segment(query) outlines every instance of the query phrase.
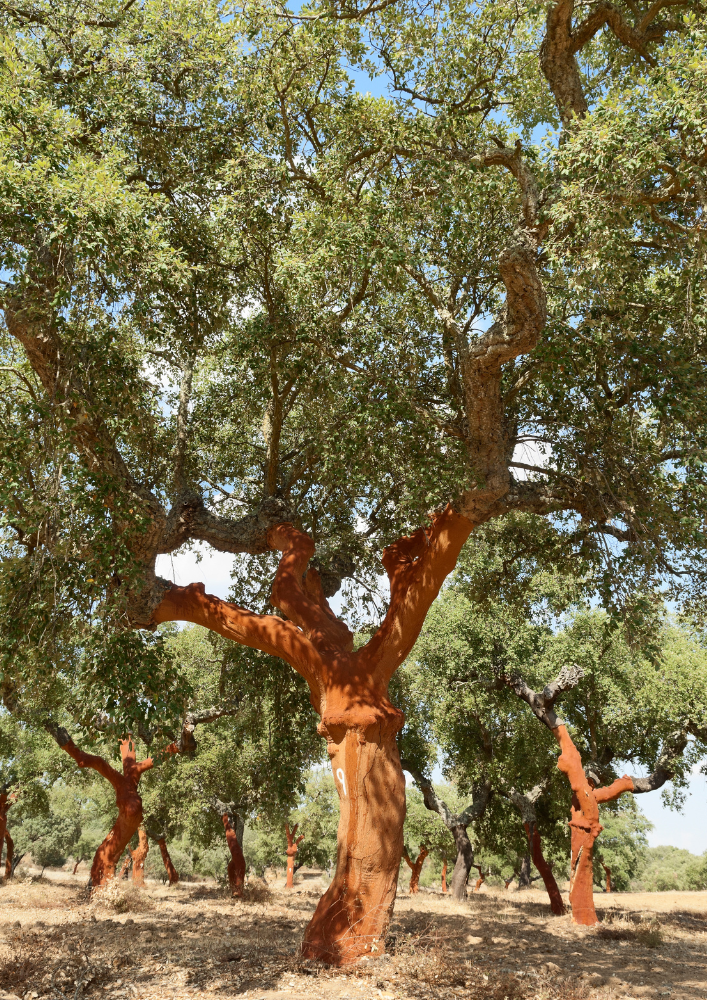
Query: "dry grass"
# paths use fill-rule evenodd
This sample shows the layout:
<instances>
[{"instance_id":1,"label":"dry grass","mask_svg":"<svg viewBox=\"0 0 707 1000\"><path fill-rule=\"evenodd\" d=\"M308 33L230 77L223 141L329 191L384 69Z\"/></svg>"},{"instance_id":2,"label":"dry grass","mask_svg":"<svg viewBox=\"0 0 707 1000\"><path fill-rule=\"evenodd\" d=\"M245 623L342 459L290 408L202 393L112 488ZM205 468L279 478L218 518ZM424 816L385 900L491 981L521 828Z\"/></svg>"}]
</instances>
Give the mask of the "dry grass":
<instances>
[{"instance_id":1,"label":"dry grass","mask_svg":"<svg viewBox=\"0 0 707 1000\"><path fill-rule=\"evenodd\" d=\"M465 905L423 890L417 897L399 896L387 943L389 954L346 971L327 969L297 958L298 944L324 885L318 880L304 881L290 893L277 883L253 882L243 900L232 900L216 885L184 884L169 889L152 882L142 891L123 883L88 903L82 879L51 873L47 881L0 886L0 992L49 1000L184 1000L188 997L230 1000L331 1000L387 1000L609 1000L614 997L668 996L673 1000L707 996L707 894L685 894L680 900L651 898L652 908L641 907L636 896L597 897L605 919L597 929L576 928L568 918L551 918L546 899L538 890L513 894L487 892L472 896Z\"/></svg>"}]
</instances>

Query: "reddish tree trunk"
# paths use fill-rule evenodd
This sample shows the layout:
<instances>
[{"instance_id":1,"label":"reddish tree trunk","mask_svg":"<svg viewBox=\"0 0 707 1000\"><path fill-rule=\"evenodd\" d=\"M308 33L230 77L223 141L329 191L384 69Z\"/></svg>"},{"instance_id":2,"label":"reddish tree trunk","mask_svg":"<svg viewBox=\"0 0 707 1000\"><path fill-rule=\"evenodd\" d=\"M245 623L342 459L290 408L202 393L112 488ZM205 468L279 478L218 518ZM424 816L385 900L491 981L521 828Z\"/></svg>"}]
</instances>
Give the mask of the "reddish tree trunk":
<instances>
[{"instance_id":1,"label":"reddish tree trunk","mask_svg":"<svg viewBox=\"0 0 707 1000\"><path fill-rule=\"evenodd\" d=\"M240 842L237 835L230 822L228 815L224 813L222 820L226 835L227 845L231 855L231 859L228 864L227 871L232 897L242 897L244 888L246 868L245 860Z\"/></svg>"},{"instance_id":2,"label":"reddish tree trunk","mask_svg":"<svg viewBox=\"0 0 707 1000\"><path fill-rule=\"evenodd\" d=\"M504 889L508 890L510 886L516 877L516 873L512 873L514 874L509 878L504 880L505 884Z\"/></svg>"},{"instance_id":3,"label":"reddish tree trunk","mask_svg":"<svg viewBox=\"0 0 707 1000\"><path fill-rule=\"evenodd\" d=\"M10 877L11 873L11 866L12 852L14 848L14 844L7 831L7 812L14 802L14 798L10 797L6 785L5 790L0 793L0 851L1 853L3 841L7 843L7 854L5 870L5 877ZM8 857L9 859L9 868L8 865Z\"/></svg>"},{"instance_id":4,"label":"reddish tree trunk","mask_svg":"<svg viewBox=\"0 0 707 1000\"><path fill-rule=\"evenodd\" d=\"M606 893L612 893L611 873L611 869L605 865L601 859L600 864L604 870L606 878Z\"/></svg>"},{"instance_id":5,"label":"reddish tree trunk","mask_svg":"<svg viewBox=\"0 0 707 1000\"><path fill-rule=\"evenodd\" d=\"M476 881L474 891L478 891L484 882L486 877L480 865L472 865L477 869L479 873L479 877Z\"/></svg>"},{"instance_id":6,"label":"reddish tree trunk","mask_svg":"<svg viewBox=\"0 0 707 1000\"><path fill-rule=\"evenodd\" d=\"M72 873L74 875L76 874L81 863L83 859L79 859L75 864L73 868Z\"/></svg>"},{"instance_id":7,"label":"reddish tree trunk","mask_svg":"<svg viewBox=\"0 0 707 1000\"><path fill-rule=\"evenodd\" d=\"M93 888L101 886L114 877L117 864L143 819L142 801L137 789L141 775L154 766L151 758L136 762L135 745L131 737L120 741L123 774L116 770L100 756L86 753L78 748L65 730L58 729L55 738L61 747L75 760L79 767L87 767L94 770L111 783L115 791L118 816L111 830L96 851L91 869L91 884Z\"/></svg>"},{"instance_id":8,"label":"reddish tree trunk","mask_svg":"<svg viewBox=\"0 0 707 1000\"><path fill-rule=\"evenodd\" d=\"M551 868L543 855L540 835L535 824L530 824L524 823L533 862L543 880L550 899L551 912L556 915L564 915L565 909L560 891Z\"/></svg>"},{"instance_id":9,"label":"reddish tree trunk","mask_svg":"<svg viewBox=\"0 0 707 1000\"><path fill-rule=\"evenodd\" d=\"M382 561L390 580L390 601L385 620L367 644L354 651L352 631L328 607L317 571L307 566L315 551L312 540L289 524L279 524L268 531L268 546L282 552L270 600L285 616L257 615L205 593L203 583L169 589L153 614L153 623L182 620L201 625L226 637L284 659L309 682L311 702L322 718L318 730L326 738L340 803L336 874L318 906L303 939L303 956L339 965L352 963L364 955L381 954L394 900L403 842L406 789L395 738L405 719L392 704L388 696L389 679L411 651L431 605L474 526L471 521L448 508L433 517L430 526L385 548Z\"/></svg>"},{"instance_id":10,"label":"reddish tree trunk","mask_svg":"<svg viewBox=\"0 0 707 1000\"><path fill-rule=\"evenodd\" d=\"M599 821L599 803L615 800L624 792L634 790L633 780L626 775L604 788L595 788L585 775L580 755L564 725L560 725L552 730L562 750L557 766L568 778L572 791L572 801L570 825L571 834L570 902L573 922L581 925L592 926L598 922L593 899L593 848L595 840L603 828Z\"/></svg>"},{"instance_id":11,"label":"reddish tree trunk","mask_svg":"<svg viewBox=\"0 0 707 1000\"><path fill-rule=\"evenodd\" d=\"M123 860L122 865L117 877L120 882L123 878L127 878L128 871L130 866L132 862L132 856L129 848Z\"/></svg>"},{"instance_id":12,"label":"reddish tree trunk","mask_svg":"<svg viewBox=\"0 0 707 1000\"><path fill-rule=\"evenodd\" d=\"M144 887L145 883L144 871L145 863L149 849L149 843L147 835L141 826L138 830L138 847L134 850L129 850L133 860L132 875L133 884L140 887Z\"/></svg>"},{"instance_id":13,"label":"reddish tree trunk","mask_svg":"<svg viewBox=\"0 0 707 1000\"><path fill-rule=\"evenodd\" d=\"M5 835L6 851L5 876L6 878L10 878L12 874L12 864L14 853L14 842L9 833L6 829Z\"/></svg>"},{"instance_id":14,"label":"reddish tree trunk","mask_svg":"<svg viewBox=\"0 0 707 1000\"><path fill-rule=\"evenodd\" d=\"M304 838L304 834L295 840L295 835L299 824L295 824L291 831L288 823L286 823L285 828L288 846L286 850L287 862L286 887L293 888L294 868L294 861L299 845Z\"/></svg>"},{"instance_id":15,"label":"reddish tree trunk","mask_svg":"<svg viewBox=\"0 0 707 1000\"><path fill-rule=\"evenodd\" d=\"M157 841L165 868L168 876L169 885L176 885L179 881L179 875L174 866L167 848L165 837L159 837Z\"/></svg>"},{"instance_id":16,"label":"reddish tree trunk","mask_svg":"<svg viewBox=\"0 0 707 1000\"><path fill-rule=\"evenodd\" d=\"M446 876L447 872L447 859L445 858L443 862L441 877L442 891L445 895L448 891Z\"/></svg>"},{"instance_id":17,"label":"reddish tree trunk","mask_svg":"<svg viewBox=\"0 0 707 1000\"><path fill-rule=\"evenodd\" d=\"M406 849L403 850L403 857L412 871L409 886L409 890L410 894L415 894L419 892L419 881L422 868L425 860L429 852L425 844L420 844L420 852L415 862L412 862Z\"/></svg>"}]
</instances>

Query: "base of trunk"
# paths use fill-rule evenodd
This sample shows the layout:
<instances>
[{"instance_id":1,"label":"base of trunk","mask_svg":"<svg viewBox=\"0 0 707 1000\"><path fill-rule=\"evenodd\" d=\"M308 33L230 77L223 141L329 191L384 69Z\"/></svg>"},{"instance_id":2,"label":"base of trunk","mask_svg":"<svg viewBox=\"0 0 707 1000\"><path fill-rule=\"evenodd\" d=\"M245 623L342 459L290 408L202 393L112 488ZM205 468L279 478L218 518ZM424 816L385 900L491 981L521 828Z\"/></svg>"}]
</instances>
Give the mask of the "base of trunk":
<instances>
[{"instance_id":1,"label":"base of trunk","mask_svg":"<svg viewBox=\"0 0 707 1000\"><path fill-rule=\"evenodd\" d=\"M543 879L550 901L552 913L556 915L564 915L565 909L561 894L550 865L546 861L542 852L541 839L536 826L524 823L532 854L533 863Z\"/></svg>"},{"instance_id":2,"label":"base of trunk","mask_svg":"<svg viewBox=\"0 0 707 1000\"><path fill-rule=\"evenodd\" d=\"M146 858L149 850L149 842L146 833L141 827L138 832L139 843L137 848L131 852L133 861L132 876L133 883L139 887L144 887L145 883L144 871Z\"/></svg>"},{"instance_id":3,"label":"base of trunk","mask_svg":"<svg viewBox=\"0 0 707 1000\"><path fill-rule=\"evenodd\" d=\"M403 847L403 826L405 815L405 785L395 735L402 722L402 714L387 725L371 725L364 729L348 729L342 725L320 725L320 732L326 735L333 773L340 801L336 874L330 886L321 899L306 931L302 949L302 956L337 966L349 965L364 956L380 956L384 951L385 934L392 914Z\"/></svg>"}]
</instances>

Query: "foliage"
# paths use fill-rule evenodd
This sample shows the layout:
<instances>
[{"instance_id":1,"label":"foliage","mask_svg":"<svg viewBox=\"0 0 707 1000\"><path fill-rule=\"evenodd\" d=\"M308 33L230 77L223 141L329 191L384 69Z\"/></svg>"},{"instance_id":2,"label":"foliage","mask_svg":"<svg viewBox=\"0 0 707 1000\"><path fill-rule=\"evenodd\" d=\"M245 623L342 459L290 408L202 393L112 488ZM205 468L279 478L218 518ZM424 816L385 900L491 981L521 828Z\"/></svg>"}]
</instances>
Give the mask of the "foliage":
<instances>
[{"instance_id":1,"label":"foliage","mask_svg":"<svg viewBox=\"0 0 707 1000\"><path fill-rule=\"evenodd\" d=\"M616 891L629 891L632 883L646 867L648 842L646 836L652 825L642 814L634 796L624 795L613 805L600 807L600 818L603 828L600 840L600 848L594 858L594 880L596 884L605 887L606 877L601 861L610 869L612 889Z\"/></svg>"},{"instance_id":2,"label":"foliage","mask_svg":"<svg viewBox=\"0 0 707 1000\"><path fill-rule=\"evenodd\" d=\"M702 878L701 873L704 866L703 858L699 858L684 849L668 846L646 848L645 861L632 884L633 891L684 891L701 888Z\"/></svg>"}]
</instances>

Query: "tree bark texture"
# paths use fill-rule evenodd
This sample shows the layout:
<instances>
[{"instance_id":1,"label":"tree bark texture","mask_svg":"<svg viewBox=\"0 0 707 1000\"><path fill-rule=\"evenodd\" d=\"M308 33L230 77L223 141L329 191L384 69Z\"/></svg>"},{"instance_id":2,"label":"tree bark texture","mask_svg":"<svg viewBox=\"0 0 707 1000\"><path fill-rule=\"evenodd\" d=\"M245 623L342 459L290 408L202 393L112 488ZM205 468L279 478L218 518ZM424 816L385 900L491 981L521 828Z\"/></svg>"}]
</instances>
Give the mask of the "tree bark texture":
<instances>
[{"instance_id":1,"label":"tree bark texture","mask_svg":"<svg viewBox=\"0 0 707 1000\"><path fill-rule=\"evenodd\" d=\"M235 898L242 897L245 883L246 865L240 840L228 814L224 814L222 818L227 844L231 857L227 867L227 872L231 894Z\"/></svg>"},{"instance_id":2,"label":"tree bark texture","mask_svg":"<svg viewBox=\"0 0 707 1000\"><path fill-rule=\"evenodd\" d=\"M9 832L6 829L5 836L6 851L5 874L5 878L12 878L13 870L14 842Z\"/></svg>"},{"instance_id":3,"label":"tree bark texture","mask_svg":"<svg viewBox=\"0 0 707 1000\"><path fill-rule=\"evenodd\" d=\"M551 912L556 915L564 915L565 911L564 903L552 869L544 857L542 850L541 838L536 825L532 823L524 823L533 862L542 878L550 900Z\"/></svg>"},{"instance_id":4,"label":"tree bark texture","mask_svg":"<svg viewBox=\"0 0 707 1000\"><path fill-rule=\"evenodd\" d=\"M130 850L133 864L132 867L132 878L133 884L139 887L144 887L145 883L144 871L145 863L149 849L149 843L147 835L143 827L141 825L138 830L138 847L134 850Z\"/></svg>"},{"instance_id":5,"label":"tree bark texture","mask_svg":"<svg viewBox=\"0 0 707 1000\"><path fill-rule=\"evenodd\" d=\"M403 843L405 787L395 736L405 721L402 713L392 705L388 696L389 679L411 651L429 609L474 525L450 507L432 517L430 526L385 548L382 561L390 580L390 604L383 623L366 645L354 651L352 632L332 612L324 596L318 572L308 565L315 549L310 538L286 522L268 530L268 545L282 553L270 600L286 617L257 615L205 593L203 584L170 588L153 614L153 624L180 619L199 624L238 642L284 659L308 681L311 702L322 718L317 730L326 740L340 803L336 873L304 936L303 954L337 965L349 964L366 955L382 953L394 900Z\"/></svg>"},{"instance_id":6,"label":"tree bark texture","mask_svg":"<svg viewBox=\"0 0 707 1000\"><path fill-rule=\"evenodd\" d=\"M445 858L443 862L441 877L441 881L442 891L445 895L448 891L446 875L447 873L447 859Z\"/></svg>"},{"instance_id":7,"label":"tree bark texture","mask_svg":"<svg viewBox=\"0 0 707 1000\"><path fill-rule=\"evenodd\" d=\"M524 889L531 888L531 858L529 852L522 857L518 881L519 883L519 889Z\"/></svg>"},{"instance_id":8,"label":"tree bark texture","mask_svg":"<svg viewBox=\"0 0 707 1000\"><path fill-rule=\"evenodd\" d=\"M294 883L295 859L300 843L304 838L303 834L295 840L296 832L299 824L295 824L291 831L288 823L286 823L285 828L288 846L286 850L287 860L286 883L286 888L293 888Z\"/></svg>"},{"instance_id":9,"label":"tree bark texture","mask_svg":"<svg viewBox=\"0 0 707 1000\"><path fill-rule=\"evenodd\" d=\"M141 775L154 766L152 758L137 762L134 742L131 737L120 741L122 765L122 775L100 756L86 753L79 749L64 728L48 728L59 746L67 752L81 768L87 767L94 770L111 783L115 791L118 816L111 830L96 851L91 869L90 878L92 889L104 885L114 877L116 867L130 841L142 823L143 818L142 801L137 789Z\"/></svg>"},{"instance_id":10,"label":"tree bark texture","mask_svg":"<svg viewBox=\"0 0 707 1000\"><path fill-rule=\"evenodd\" d=\"M0 791L0 852L4 841L7 845L7 854L5 870L5 877L10 877L12 873L12 852L14 848L14 844L7 830L7 814L9 809L13 804L14 800L9 794L7 784Z\"/></svg>"},{"instance_id":11,"label":"tree bark texture","mask_svg":"<svg viewBox=\"0 0 707 1000\"><path fill-rule=\"evenodd\" d=\"M411 869L411 874L409 886L409 890L410 894L415 894L419 892L419 881L422 868L425 860L429 853L425 844L420 844L420 852L415 862L412 861L406 849L403 850L403 858Z\"/></svg>"},{"instance_id":12,"label":"tree bark texture","mask_svg":"<svg viewBox=\"0 0 707 1000\"><path fill-rule=\"evenodd\" d=\"M179 881L179 875L173 864L166 844L166 840L163 836L157 839L157 842L168 877L169 885L176 885Z\"/></svg>"},{"instance_id":13,"label":"tree bark texture","mask_svg":"<svg viewBox=\"0 0 707 1000\"><path fill-rule=\"evenodd\" d=\"M626 775L604 788L595 788L585 774L580 755L564 725L559 725L552 730L562 750L557 766L568 778L572 791L572 800L570 826L571 830L570 900L573 922L581 925L592 926L598 922L593 899L593 849L595 840L603 828L599 821L599 803L613 801L625 792L634 790L634 781Z\"/></svg>"},{"instance_id":14,"label":"tree bark texture","mask_svg":"<svg viewBox=\"0 0 707 1000\"><path fill-rule=\"evenodd\" d=\"M465 826L458 824L451 831L455 841L457 853L451 884L451 894L456 899L462 901L466 898L466 888L470 872L474 862L474 850Z\"/></svg>"}]
</instances>

